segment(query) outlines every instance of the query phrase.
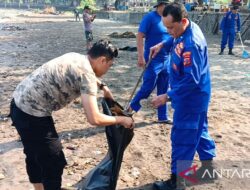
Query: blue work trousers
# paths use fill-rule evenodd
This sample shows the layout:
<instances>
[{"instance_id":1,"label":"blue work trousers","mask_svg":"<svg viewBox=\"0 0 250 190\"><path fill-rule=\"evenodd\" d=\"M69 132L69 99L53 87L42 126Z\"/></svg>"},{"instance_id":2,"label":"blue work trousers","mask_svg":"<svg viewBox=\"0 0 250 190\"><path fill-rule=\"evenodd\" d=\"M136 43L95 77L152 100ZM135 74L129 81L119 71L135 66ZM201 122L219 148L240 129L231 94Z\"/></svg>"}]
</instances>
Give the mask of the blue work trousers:
<instances>
[{"instance_id":1,"label":"blue work trousers","mask_svg":"<svg viewBox=\"0 0 250 190\"><path fill-rule=\"evenodd\" d=\"M174 112L174 121L173 119L174 124L171 132L172 152L171 172L174 174L178 174L182 171L190 167L192 163L195 153L197 152L201 161L210 160L215 156L215 143L213 139L209 136L208 130L207 111L200 113L193 113L183 112L183 110L178 110ZM182 162L186 164L185 168L183 168L183 164L180 163ZM182 164L182 168L178 167Z\"/></svg>"},{"instance_id":2,"label":"blue work trousers","mask_svg":"<svg viewBox=\"0 0 250 190\"><path fill-rule=\"evenodd\" d=\"M158 61L152 60L145 72L143 78L143 82L140 89L139 90L136 95L131 102L130 106L133 110L137 112L141 107L140 101L143 99L147 99L156 86L157 88L157 95L166 94L169 86L169 81L168 64L168 60L163 63ZM167 104L164 105L159 107L158 110L158 119L159 121L166 120L168 119L167 110Z\"/></svg>"},{"instance_id":3,"label":"blue work trousers","mask_svg":"<svg viewBox=\"0 0 250 190\"><path fill-rule=\"evenodd\" d=\"M226 31L224 32L223 32L222 36L221 45L221 49L225 49L227 42L228 44L229 49L233 49L234 45L234 42L236 33L231 31Z\"/></svg>"}]
</instances>

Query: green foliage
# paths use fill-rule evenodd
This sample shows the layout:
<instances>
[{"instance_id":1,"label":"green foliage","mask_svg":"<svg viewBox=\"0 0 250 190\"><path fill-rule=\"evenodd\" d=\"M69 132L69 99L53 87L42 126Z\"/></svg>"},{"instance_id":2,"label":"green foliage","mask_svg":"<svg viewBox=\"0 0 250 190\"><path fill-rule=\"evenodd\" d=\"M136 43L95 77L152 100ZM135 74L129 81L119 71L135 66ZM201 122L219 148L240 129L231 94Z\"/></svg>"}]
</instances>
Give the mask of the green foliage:
<instances>
[{"instance_id":1,"label":"green foliage","mask_svg":"<svg viewBox=\"0 0 250 190\"><path fill-rule=\"evenodd\" d=\"M45 4L51 4L51 0L45 0L45 2L44 0Z\"/></svg>"},{"instance_id":2,"label":"green foliage","mask_svg":"<svg viewBox=\"0 0 250 190\"><path fill-rule=\"evenodd\" d=\"M0 0L0 4L1 2L4 3L9 3L7 4L14 2L21 4L33 3L37 3L37 2L42 4L49 5L61 4L65 5L68 4L66 5L71 5L73 0ZM96 0L74 0L80 4L80 6L78 7L80 10L84 8L85 5L88 5L91 9L95 10L95 8Z\"/></svg>"},{"instance_id":3,"label":"green foliage","mask_svg":"<svg viewBox=\"0 0 250 190\"><path fill-rule=\"evenodd\" d=\"M44 0L44 3L49 5L57 3L56 2L56 0ZM58 2L60 2L59 0Z\"/></svg>"},{"instance_id":4,"label":"green foliage","mask_svg":"<svg viewBox=\"0 0 250 190\"><path fill-rule=\"evenodd\" d=\"M231 0L215 0L214 3L223 4L230 4L231 2Z\"/></svg>"},{"instance_id":5,"label":"green foliage","mask_svg":"<svg viewBox=\"0 0 250 190\"><path fill-rule=\"evenodd\" d=\"M81 0L80 2L80 6L76 8L82 9L86 6L88 6L93 10L95 10L95 0Z\"/></svg>"}]
</instances>

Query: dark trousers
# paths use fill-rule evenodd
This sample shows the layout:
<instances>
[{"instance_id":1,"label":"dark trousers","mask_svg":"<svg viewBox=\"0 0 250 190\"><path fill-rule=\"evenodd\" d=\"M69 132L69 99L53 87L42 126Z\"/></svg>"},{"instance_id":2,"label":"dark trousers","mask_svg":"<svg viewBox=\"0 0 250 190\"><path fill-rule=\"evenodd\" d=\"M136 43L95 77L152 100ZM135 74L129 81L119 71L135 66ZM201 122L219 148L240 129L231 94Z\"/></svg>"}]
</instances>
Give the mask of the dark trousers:
<instances>
[{"instance_id":1,"label":"dark trousers","mask_svg":"<svg viewBox=\"0 0 250 190\"><path fill-rule=\"evenodd\" d=\"M42 183L45 190L61 190L61 178L66 161L64 154L62 151L62 146L57 133L55 129L53 119L51 116L45 117L37 117L30 115L26 113L21 110L16 106L14 101L11 102L10 114L13 124L16 128L21 138L23 145L24 149L24 153L26 156L26 168L29 179L31 183Z\"/></svg>"},{"instance_id":2,"label":"dark trousers","mask_svg":"<svg viewBox=\"0 0 250 190\"><path fill-rule=\"evenodd\" d=\"M80 22L80 17L79 13L75 13L75 20L78 21L79 20Z\"/></svg>"},{"instance_id":3,"label":"dark trousers","mask_svg":"<svg viewBox=\"0 0 250 190\"><path fill-rule=\"evenodd\" d=\"M235 32L226 31L228 32L223 32L222 36L221 45L221 49L225 49L225 48L228 42L228 47L229 49L233 49L234 46L235 34L236 36Z\"/></svg>"}]
</instances>

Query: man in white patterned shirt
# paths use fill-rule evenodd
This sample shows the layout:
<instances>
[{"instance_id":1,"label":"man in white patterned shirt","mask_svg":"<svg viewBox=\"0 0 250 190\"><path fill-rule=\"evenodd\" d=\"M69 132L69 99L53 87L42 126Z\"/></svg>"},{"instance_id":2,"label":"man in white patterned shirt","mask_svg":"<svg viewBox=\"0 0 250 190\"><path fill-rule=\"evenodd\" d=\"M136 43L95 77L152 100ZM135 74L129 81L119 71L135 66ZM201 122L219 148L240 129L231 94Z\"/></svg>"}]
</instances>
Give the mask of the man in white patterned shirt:
<instances>
[{"instance_id":1,"label":"man in white patterned shirt","mask_svg":"<svg viewBox=\"0 0 250 190\"><path fill-rule=\"evenodd\" d=\"M118 56L118 50L108 40L100 40L94 44L86 56L76 53L68 53L52 60L44 64L32 73L20 83L14 91L10 114L13 124L16 128L21 138L24 148L24 152L26 156L26 167L30 182L34 185L35 190L61 190L61 178L66 161L62 150L62 146L55 128L52 116L52 112L60 109L64 107L77 97L81 96L83 106L89 123L95 125L104 126L116 124L120 124L127 128L132 128L134 125L132 118L120 116L110 116L100 113L98 108L96 95L98 86L104 93L104 97L113 98L112 94L107 86L103 84L96 78L105 74L113 63L114 58Z\"/></svg>"}]
</instances>

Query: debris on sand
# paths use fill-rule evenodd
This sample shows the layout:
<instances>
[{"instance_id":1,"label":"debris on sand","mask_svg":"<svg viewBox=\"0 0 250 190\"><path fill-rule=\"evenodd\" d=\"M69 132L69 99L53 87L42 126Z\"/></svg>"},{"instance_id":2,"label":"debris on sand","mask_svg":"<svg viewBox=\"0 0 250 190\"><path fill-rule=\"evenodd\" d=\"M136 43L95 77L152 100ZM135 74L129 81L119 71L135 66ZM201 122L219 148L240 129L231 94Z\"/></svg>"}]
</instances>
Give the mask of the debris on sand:
<instances>
[{"instance_id":1,"label":"debris on sand","mask_svg":"<svg viewBox=\"0 0 250 190\"><path fill-rule=\"evenodd\" d=\"M57 9L53 6L45 6L47 7L43 10L43 14L51 14L55 15L60 14L55 10Z\"/></svg>"},{"instance_id":2,"label":"debris on sand","mask_svg":"<svg viewBox=\"0 0 250 190\"><path fill-rule=\"evenodd\" d=\"M110 37L115 38L136 38L136 35L132 32L126 31L126 32L119 34L118 32L114 32L109 35Z\"/></svg>"},{"instance_id":3,"label":"debris on sand","mask_svg":"<svg viewBox=\"0 0 250 190\"><path fill-rule=\"evenodd\" d=\"M4 174L0 173L0 180L1 180L5 178Z\"/></svg>"},{"instance_id":4,"label":"debris on sand","mask_svg":"<svg viewBox=\"0 0 250 190\"><path fill-rule=\"evenodd\" d=\"M126 51L136 52L137 51L137 47L134 47L126 46L122 48L119 48L119 50Z\"/></svg>"},{"instance_id":5,"label":"debris on sand","mask_svg":"<svg viewBox=\"0 0 250 190\"><path fill-rule=\"evenodd\" d=\"M28 30L26 28L22 28L18 26L8 25L10 26L3 26L1 29L1 30L6 31L15 31Z\"/></svg>"},{"instance_id":6,"label":"debris on sand","mask_svg":"<svg viewBox=\"0 0 250 190\"><path fill-rule=\"evenodd\" d=\"M0 123L2 121L3 122L7 122L8 120L8 118L2 115L0 115Z\"/></svg>"}]
</instances>

